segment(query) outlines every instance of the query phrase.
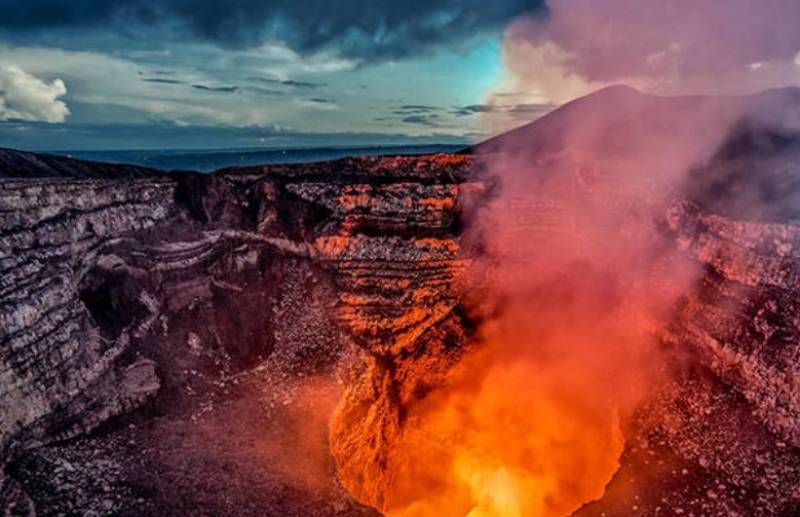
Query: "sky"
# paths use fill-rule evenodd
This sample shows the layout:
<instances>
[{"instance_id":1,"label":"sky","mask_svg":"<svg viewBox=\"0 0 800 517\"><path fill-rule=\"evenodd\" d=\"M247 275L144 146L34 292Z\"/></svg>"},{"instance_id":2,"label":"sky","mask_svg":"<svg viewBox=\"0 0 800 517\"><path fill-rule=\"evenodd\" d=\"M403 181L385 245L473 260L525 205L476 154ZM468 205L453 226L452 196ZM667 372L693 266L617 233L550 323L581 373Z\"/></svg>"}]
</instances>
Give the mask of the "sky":
<instances>
[{"instance_id":1,"label":"sky","mask_svg":"<svg viewBox=\"0 0 800 517\"><path fill-rule=\"evenodd\" d=\"M0 0L0 146L38 150L133 149L198 149L468 142L529 121L552 109L553 103L509 90L487 104L488 94L504 81L503 36L510 23L521 16L544 17L548 9L538 0L341 0L159 0ZM490 111L503 115L490 129L480 123L480 115Z\"/></svg>"},{"instance_id":2,"label":"sky","mask_svg":"<svg viewBox=\"0 0 800 517\"><path fill-rule=\"evenodd\" d=\"M800 85L800 2L794 0L442 0L103 0L0 0L0 146L44 150L281 148L473 142L534 120L565 102L611 84L625 83L648 93L747 93L775 87Z\"/></svg>"}]
</instances>

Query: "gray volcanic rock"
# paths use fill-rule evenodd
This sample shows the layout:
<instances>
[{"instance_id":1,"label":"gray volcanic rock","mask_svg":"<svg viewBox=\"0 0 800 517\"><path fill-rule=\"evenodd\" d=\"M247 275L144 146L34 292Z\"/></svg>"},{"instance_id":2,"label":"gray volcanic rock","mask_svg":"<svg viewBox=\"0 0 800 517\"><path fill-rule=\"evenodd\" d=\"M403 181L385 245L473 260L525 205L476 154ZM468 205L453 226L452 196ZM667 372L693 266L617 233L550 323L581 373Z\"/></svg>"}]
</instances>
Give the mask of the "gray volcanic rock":
<instances>
[{"instance_id":1,"label":"gray volcanic rock","mask_svg":"<svg viewBox=\"0 0 800 517\"><path fill-rule=\"evenodd\" d=\"M703 214L690 207L683 206L673 211L671 220L681 246L692 256L708 266L708 271L695 290L688 294L682 302L674 326L670 328L672 339L696 348L720 378L738 387L766 427L794 446L800 448L800 366L798 362L797 337L800 321L797 293L800 288L800 225L782 224L763 224L730 220L719 216Z\"/></svg>"},{"instance_id":2,"label":"gray volcanic rock","mask_svg":"<svg viewBox=\"0 0 800 517\"><path fill-rule=\"evenodd\" d=\"M102 265L114 258L101 254L104 247L111 246L127 233L146 230L171 213L172 186L167 181L147 180L136 182L25 181L5 180L0 193L2 229L0 236L0 267L2 271L0 320L3 329L1 357L4 367L0 376L0 406L4 409L0 423L0 450L5 458L10 457L16 447L40 442L45 436L61 438L84 431L125 408L136 406L157 390L158 383L151 368L138 369L136 376L154 376L128 388L125 382L127 365L117 366L116 361L128 348L137 313L148 314L152 300L144 293L130 293L129 307L121 307L121 318L105 329L98 325L104 321L91 313L109 308L85 303L80 286L97 261ZM42 420L43 416L51 416L53 421ZM109 390L110 385L123 388Z\"/></svg>"},{"instance_id":3,"label":"gray volcanic rock","mask_svg":"<svg viewBox=\"0 0 800 517\"><path fill-rule=\"evenodd\" d=\"M437 289L449 280L447 264L455 259L450 237L457 224L458 177L468 159L444 157L348 160L333 164L233 170L214 175L184 173L145 179L0 179L0 263L2 267L0 375L0 457L28 482L41 476L29 468L30 449L87 433L110 419L147 404L157 412L173 412L185 405L183 392L199 371L241 369L269 357L288 375L308 375L335 362L349 348L342 327L352 336L376 332L402 342L413 339L418 325L433 326L453 307ZM9 506L24 493L8 478L4 505ZM421 299L440 300L419 314ZM424 298L410 296L417 284ZM420 268L432 256L438 261Z\"/></svg>"}]
</instances>

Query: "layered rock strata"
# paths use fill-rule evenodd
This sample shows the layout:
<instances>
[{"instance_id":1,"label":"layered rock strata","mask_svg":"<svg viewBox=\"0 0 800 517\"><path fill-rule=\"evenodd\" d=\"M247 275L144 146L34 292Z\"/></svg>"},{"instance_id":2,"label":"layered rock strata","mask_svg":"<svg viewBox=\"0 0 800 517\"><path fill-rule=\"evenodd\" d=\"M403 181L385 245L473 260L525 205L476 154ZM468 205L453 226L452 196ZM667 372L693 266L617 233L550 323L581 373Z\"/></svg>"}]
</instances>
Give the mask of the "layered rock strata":
<instances>
[{"instance_id":1,"label":"layered rock strata","mask_svg":"<svg viewBox=\"0 0 800 517\"><path fill-rule=\"evenodd\" d=\"M220 350L238 365L251 364L259 358L284 353L283 364L331 363L354 341L367 354L384 357L412 349L420 334L436 332L453 313L456 302L449 298L447 286L459 268L457 244L459 177L468 158L439 157L348 160L327 164L230 170L211 176L184 174L144 179L6 179L0 186L0 238L2 347L0 351L0 449L5 464L31 448L86 432L112 417L140 406L151 399L157 406L170 397L206 350ZM9 481L7 494L20 494Z\"/></svg>"}]
</instances>

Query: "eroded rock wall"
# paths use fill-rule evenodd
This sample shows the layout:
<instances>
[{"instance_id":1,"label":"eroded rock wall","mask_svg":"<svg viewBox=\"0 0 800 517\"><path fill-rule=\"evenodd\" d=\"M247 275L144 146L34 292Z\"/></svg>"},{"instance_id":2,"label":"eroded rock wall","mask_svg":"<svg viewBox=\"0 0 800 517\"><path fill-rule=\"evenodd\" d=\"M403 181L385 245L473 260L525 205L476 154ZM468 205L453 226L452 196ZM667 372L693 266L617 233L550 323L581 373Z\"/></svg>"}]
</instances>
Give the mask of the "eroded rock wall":
<instances>
[{"instance_id":1,"label":"eroded rock wall","mask_svg":"<svg viewBox=\"0 0 800 517\"><path fill-rule=\"evenodd\" d=\"M437 387L474 341L475 305L466 300L465 276L473 251L464 251L463 212L490 189L473 177L479 158L441 155L436 157L347 159L321 164L231 169L207 176L191 174L133 180L3 180L0 187L0 453L6 463L20 450L90 430L114 415L168 398L207 350L218 350L239 366L273 354L285 356L285 363L315 361L330 365L341 357L344 394L332 422L331 448L344 484L361 500L382 508L387 487L393 483L393 447L401 438L406 411ZM657 433L682 462L713 473L714 479L731 478L777 510L795 507L798 457L798 335L797 224L736 221L681 200L663 210L665 238L702 272L696 288L682 296L676 317L664 326L661 337L677 349L692 351L709 382L686 382L681 393L665 399L658 414L670 414L669 422L648 418L640 436ZM521 238L578 225L555 199L540 199L518 223ZM698 450L715 448L738 452L747 461L711 461ZM6 479L4 491L27 505L17 486ZM714 427L711 421L722 417L727 425ZM716 429L699 436L695 429Z\"/></svg>"},{"instance_id":2,"label":"eroded rock wall","mask_svg":"<svg viewBox=\"0 0 800 517\"><path fill-rule=\"evenodd\" d=\"M0 445L5 463L25 449L85 432L114 416L141 406L149 400L157 407L170 397L209 350L219 351L240 367L267 356L282 355L282 364L332 364L345 351L350 358L349 399L365 403L363 387L401 364L400 355L415 375L399 369L392 380L408 398L426 387L402 381L403 376L421 380L411 354L425 353L435 362L441 361L441 343L456 352L465 335L462 313L450 287L464 266L458 247L460 185L468 158L439 156L430 158L364 159L305 166L236 169L209 176L185 173L161 178L133 180L4 180L0 188L2 291L2 355ZM389 428L402 405L389 400L381 410L380 425ZM338 442L349 442L354 434L338 434ZM357 414L347 421L358 427L363 415ZM378 369L364 376L364 367Z\"/></svg>"},{"instance_id":3,"label":"eroded rock wall","mask_svg":"<svg viewBox=\"0 0 800 517\"><path fill-rule=\"evenodd\" d=\"M137 405L158 389L159 384L152 364L144 360L118 365L117 360L130 344L130 332L104 333L81 296L80 283L93 262L102 260L100 251L129 233L145 231L172 214L173 184L157 180L127 181L5 181L0 192L0 232L0 265L2 282L0 320L2 335L0 386L0 452L7 458L13 445L33 444L47 436L58 438L88 429L112 414ZM130 318L112 324L126 326L136 315L123 311L121 316ZM111 300L97 301L96 310L106 310ZM137 301L142 310L147 313L148 299Z\"/></svg>"}]
</instances>

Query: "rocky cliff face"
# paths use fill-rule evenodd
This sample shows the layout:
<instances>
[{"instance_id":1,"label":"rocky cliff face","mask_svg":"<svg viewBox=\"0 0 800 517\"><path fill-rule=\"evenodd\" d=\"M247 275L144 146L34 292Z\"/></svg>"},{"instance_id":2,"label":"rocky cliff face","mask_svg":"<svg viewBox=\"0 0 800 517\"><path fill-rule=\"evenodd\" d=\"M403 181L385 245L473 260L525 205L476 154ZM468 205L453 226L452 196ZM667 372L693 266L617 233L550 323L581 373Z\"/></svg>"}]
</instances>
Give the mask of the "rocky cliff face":
<instances>
[{"instance_id":1,"label":"rocky cliff face","mask_svg":"<svg viewBox=\"0 0 800 517\"><path fill-rule=\"evenodd\" d=\"M315 287L304 286L302 274L308 274L307 250L286 240L251 231L225 209L242 207L234 185L222 180L188 177L180 179L128 180L4 180L2 187L2 313L3 331L0 436L0 455L7 464L31 448L88 432L114 416L132 410L161 393L161 399L175 398L172 394L187 381L187 373L211 360L194 359L196 351L218 352L219 358L248 362L272 352L277 335L290 331L310 349L336 334L331 320L309 322L315 315L303 310L293 325L281 324L277 311L297 312L298 298ZM294 305L284 303L287 296L295 296Z\"/></svg>"},{"instance_id":2,"label":"rocky cliff face","mask_svg":"<svg viewBox=\"0 0 800 517\"><path fill-rule=\"evenodd\" d=\"M632 423L620 469L602 500L586 506L579 515L613 514L619 507L629 507L642 516L670 512L703 515L794 515L800 507L800 445L797 440L800 393L798 389L798 325L796 303L798 257L796 251L799 226L793 223L768 223L730 219L683 200L670 206L664 216L678 249L698 264L700 273L692 288L680 297L670 319L657 332L668 358L669 381L638 411Z\"/></svg>"},{"instance_id":3,"label":"rocky cliff face","mask_svg":"<svg viewBox=\"0 0 800 517\"><path fill-rule=\"evenodd\" d=\"M86 433L111 418L148 403L168 412L195 370L212 367L240 370L265 358L280 361L283 374L308 374L333 363L353 342L361 346L347 352L389 357L414 347L418 337L451 317L455 303L447 297L448 285L457 267L458 192L467 158L440 157L346 160L326 164L229 170L210 176L184 174L148 179L94 179L2 180L2 353L0 445L5 464L13 463L36 447ZM20 492L7 479L5 500L14 500Z\"/></svg>"},{"instance_id":4,"label":"rocky cliff face","mask_svg":"<svg viewBox=\"0 0 800 517\"><path fill-rule=\"evenodd\" d=\"M55 430L57 437L84 431L115 413L142 402L160 387L153 364L143 359L118 366L117 361L129 345L134 321L149 314L147 293L134 291L126 280L123 262L103 253L130 233L150 229L170 214L173 186L167 182L152 181L130 182L80 182L68 181L6 181L2 193L2 257L3 312L1 317L4 331L2 394L3 419L0 425L4 458L11 454L14 448L39 441ZM116 277L99 278L99 269L105 267L110 272L116 267ZM99 293L100 285L91 285L106 281L106 291ZM52 417L52 422L42 421L42 417ZM123 389L108 390L115 385Z\"/></svg>"}]
</instances>

